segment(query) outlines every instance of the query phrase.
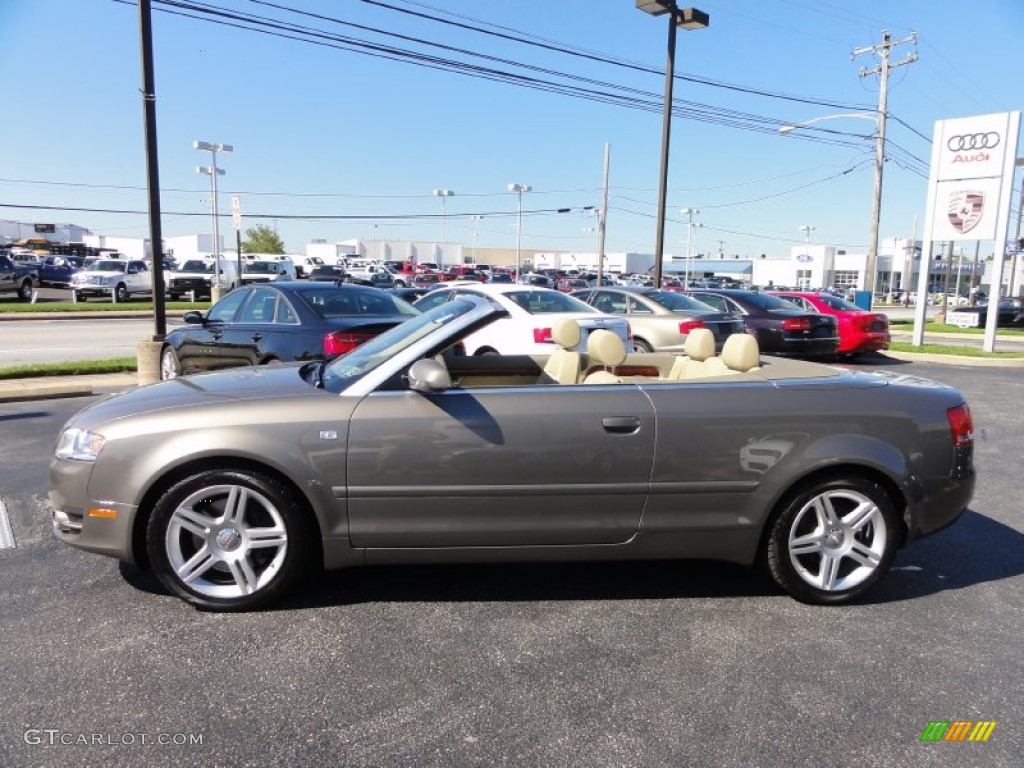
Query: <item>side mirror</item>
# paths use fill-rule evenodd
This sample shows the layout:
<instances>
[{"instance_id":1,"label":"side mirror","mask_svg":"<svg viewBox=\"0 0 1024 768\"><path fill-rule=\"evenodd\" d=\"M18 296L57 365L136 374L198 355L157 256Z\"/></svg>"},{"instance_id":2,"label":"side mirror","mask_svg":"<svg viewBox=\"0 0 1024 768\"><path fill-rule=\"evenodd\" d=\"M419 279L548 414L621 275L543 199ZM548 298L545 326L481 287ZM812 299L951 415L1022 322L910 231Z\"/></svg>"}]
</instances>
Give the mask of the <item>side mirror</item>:
<instances>
[{"instance_id":1,"label":"side mirror","mask_svg":"<svg viewBox=\"0 0 1024 768\"><path fill-rule=\"evenodd\" d=\"M452 381L446 366L433 359L421 359L410 367L407 377L412 390L423 393L443 391L452 388Z\"/></svg>"},{"instance_id":2,"label":"side mirror","mask_svg":"<svg viewBox=\"0 0 1024 768\"><path fill-rule=\"evenodd\" d=\"M198 324L200 325L204 323L204 318L202 313L196 310L192 310L186 312L183 316L183 321L187 324Z\"/></svg>"}]
</instances>

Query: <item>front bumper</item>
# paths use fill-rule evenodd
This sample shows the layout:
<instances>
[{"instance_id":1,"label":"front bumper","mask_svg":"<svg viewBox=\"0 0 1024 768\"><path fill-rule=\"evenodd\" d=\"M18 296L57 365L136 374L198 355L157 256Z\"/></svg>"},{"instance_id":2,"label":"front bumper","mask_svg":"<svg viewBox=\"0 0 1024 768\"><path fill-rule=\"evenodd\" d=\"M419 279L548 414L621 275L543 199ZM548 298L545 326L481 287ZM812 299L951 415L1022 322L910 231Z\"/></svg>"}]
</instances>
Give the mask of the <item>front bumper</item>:
<instances>
[{"instance_id":1,"label":"front bumper","mask_svg":"<svg viewBox=\"0 0 1024 768\"><path fill-rule=\"evenodd\" d=\"M132 541L132 535L137 507L116 501L91 499L87 491L93 467L92 463L52 458L50 467L48 496L55 536L62 542L83 550L135 563Z\"/></svg>"}]
</instances>

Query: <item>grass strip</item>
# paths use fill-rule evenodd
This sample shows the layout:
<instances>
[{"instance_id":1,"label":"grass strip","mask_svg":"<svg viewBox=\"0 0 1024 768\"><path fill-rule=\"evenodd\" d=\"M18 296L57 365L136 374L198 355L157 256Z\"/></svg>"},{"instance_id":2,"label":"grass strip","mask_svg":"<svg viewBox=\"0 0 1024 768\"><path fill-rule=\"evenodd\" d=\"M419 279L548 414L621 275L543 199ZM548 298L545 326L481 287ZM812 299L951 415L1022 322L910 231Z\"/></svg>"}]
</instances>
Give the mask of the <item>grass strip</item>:
<instances>
[{"instance_id":1,"label":"grass strip","mask_svg":"<svg viewBox=\"0 0 1024 768\"><path fill-rule=\"evenodd\" d=\"M137 370L137 359L133 357L110 359L31 364L4 368L0 368L0 379L14 379L38 377L117 373L124 372L132 372Z\"/></svg>"},{"instance_id":2,"label":"grass strip","mask_svg":"<svg viewBox=\"0 0 1024 768\"><path fill-rule=\"evenodd\" d=\"M891 341L890 349L897 352L938 354L963 357L999 359L1019 359L1024 358L1024 353L1014 352L988 352L976 347L936 344L924 344L920 346L915 346L909 342Z\"/></svg>"}]
</instances>

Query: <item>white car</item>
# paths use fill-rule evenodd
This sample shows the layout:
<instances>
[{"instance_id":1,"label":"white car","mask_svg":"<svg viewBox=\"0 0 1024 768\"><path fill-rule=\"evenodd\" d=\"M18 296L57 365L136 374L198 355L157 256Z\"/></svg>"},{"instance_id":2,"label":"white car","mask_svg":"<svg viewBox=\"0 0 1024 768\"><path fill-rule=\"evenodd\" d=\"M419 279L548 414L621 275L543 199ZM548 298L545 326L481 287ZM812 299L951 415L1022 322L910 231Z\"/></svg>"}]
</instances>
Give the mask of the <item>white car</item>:
<instances>
[{"instance_id":1,"label":"white car","mask_svg":"<svg viewBox=\"0 0 1024 768\"><path fill-rule=\"evenodd\" d=\"M504 355L550 355L555 348L551 329L562 319L575 319L582 330L582 339L575 349L585 351L587 337L591 331L601 328L614 332L622 339L628 351L633 348L629 324L624 318L602 313L580 300L555 290L528 285L481 283L475 283L445 284L430 291L413 304L423 312L459 296L471 295L488 297L508 312L507 316L464 338L467 355L499 354Z\"/></svg>"},{"instance_id":2,"label":"white car","mask_svg":"<svg viewBox=\"0 0 1024 768\"><path fill-rule=\"evenodd\" d=\"M92 296L111 297L119 303L128 301L132 295L141 293L152 295L152 274L144 260L100 259L86 265L84 269L72 275L70 285L76 301L83 301Z\"/></svg>"}]
</instances>

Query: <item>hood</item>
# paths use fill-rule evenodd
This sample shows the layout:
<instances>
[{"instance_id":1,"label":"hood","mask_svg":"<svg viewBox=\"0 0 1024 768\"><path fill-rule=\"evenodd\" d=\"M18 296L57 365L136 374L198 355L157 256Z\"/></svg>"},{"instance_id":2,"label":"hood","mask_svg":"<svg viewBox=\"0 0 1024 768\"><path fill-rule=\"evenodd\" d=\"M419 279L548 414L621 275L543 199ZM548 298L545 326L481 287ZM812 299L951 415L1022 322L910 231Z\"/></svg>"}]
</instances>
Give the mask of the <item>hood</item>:
<instances>
[{"instance_id":1,"label":"hood","mask_svg":"<svg viewBox=\"0 0 1024 768\"><path fill-rule=\"evenodd\" d=\"M88 429L123 418L172 409L220 407L236 403L258 400L284 399L321 394L328 397L337 396L314 388L301 377L300 370L303 364L295 363L278 366L241 367L215 372L182 377L138 388L124 393L112 395L82 410L71 419L68 424Z\"/></svg>"}]
</instances>

